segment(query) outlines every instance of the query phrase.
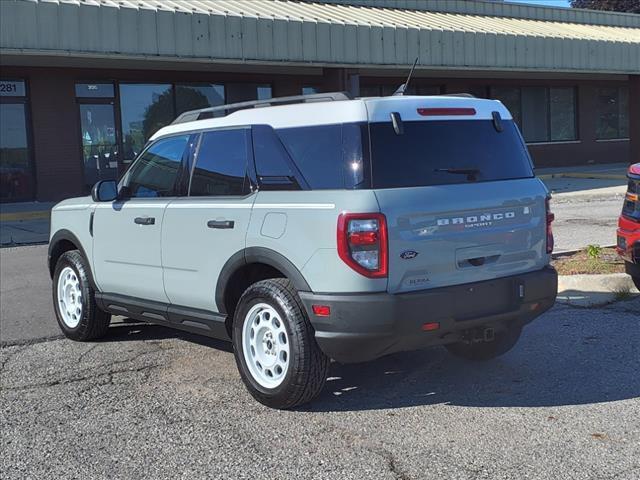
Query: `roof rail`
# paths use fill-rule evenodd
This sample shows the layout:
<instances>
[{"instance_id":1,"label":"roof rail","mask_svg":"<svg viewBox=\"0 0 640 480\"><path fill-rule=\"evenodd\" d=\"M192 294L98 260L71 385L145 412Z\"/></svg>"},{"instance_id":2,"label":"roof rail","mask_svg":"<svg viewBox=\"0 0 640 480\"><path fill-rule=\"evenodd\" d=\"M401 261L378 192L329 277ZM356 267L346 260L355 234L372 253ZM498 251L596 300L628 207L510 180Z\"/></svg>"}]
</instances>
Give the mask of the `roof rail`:
<instances>
[{"instance_id":1,"label":"roof rail","mask_svg":"<svg viewBox=\"0 0 640 480\"><path fill-rule=\"evenodd\" d=\"M304 95L283 97L260 100L242 102L218 106L204 108L185 112L179 115L171 124L179 124L199 120L202 118L211 118L215 112L226 112L230 110L236 110L265 107L279 105L302 103L351 100L352 98L347 92L331 92L329 93L320 93ZM207 116L201 117L203 115Z\"/></svg>"}]
</instances>

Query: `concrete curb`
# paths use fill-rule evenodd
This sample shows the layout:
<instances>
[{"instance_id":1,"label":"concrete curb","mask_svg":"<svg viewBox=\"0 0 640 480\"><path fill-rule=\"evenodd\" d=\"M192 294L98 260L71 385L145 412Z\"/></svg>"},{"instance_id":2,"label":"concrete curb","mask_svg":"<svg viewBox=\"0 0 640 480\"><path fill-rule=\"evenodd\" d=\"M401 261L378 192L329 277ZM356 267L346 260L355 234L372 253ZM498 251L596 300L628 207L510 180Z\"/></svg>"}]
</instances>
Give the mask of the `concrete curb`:
<instances>
[{"instance_id":1,"label":"concrete curb","mask_svg":"<svg viewBox=\"0 0 640 480\"><path fill-rule=\"evenodd\" d=\"M585 307L600 306L608 304L628 298L639 293L635 287L630 276L623 273L615 273L617 274L595 275L560 275L558 278L558 293L557 302L563 304Z\"/></svg>"}]
</instances>

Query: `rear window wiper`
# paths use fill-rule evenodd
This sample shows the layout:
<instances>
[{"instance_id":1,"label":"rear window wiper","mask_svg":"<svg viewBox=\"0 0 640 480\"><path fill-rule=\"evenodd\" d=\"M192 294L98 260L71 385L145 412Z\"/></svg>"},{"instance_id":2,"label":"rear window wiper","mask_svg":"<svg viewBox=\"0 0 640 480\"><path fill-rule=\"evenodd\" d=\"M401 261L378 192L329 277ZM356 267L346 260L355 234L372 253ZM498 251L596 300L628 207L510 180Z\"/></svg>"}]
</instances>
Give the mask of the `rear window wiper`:
<instances>
[{"instance_id":1,"label":"rear window wiper","mask_svg":"<svg viewBox=\"0 0 640 480\"><path fill-rule=\"evenodd\" d=\"M480 169L468 168L436 168L438 169L434 169L434 171L439 172L443 172L447 173L456 174L470 175L474 176L480 173Z\"/></svg>"}]
</instances>

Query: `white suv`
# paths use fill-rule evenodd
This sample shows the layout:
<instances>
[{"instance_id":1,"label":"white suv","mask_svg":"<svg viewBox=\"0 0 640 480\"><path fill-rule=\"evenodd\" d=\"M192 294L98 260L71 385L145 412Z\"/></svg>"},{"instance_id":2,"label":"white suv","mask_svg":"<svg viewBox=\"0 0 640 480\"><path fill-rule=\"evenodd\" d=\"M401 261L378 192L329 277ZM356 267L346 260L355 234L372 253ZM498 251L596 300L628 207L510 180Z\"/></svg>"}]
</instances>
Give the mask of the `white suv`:
<instances>
[{"instance_id":1,"label":"white suv","mask_svg":"<svg viewBox=\"0 0 640 480\"><path fill-rule=\"evenodd\" d=\"M341 362L368 361L389 353L443 344L453 353L470 359L490 359L507 351L517 342L523 326L554 305L557 277L549 263L553 242L547 190L534 175L526 147L508 111L500 102L453 96L350 99L340 94L319 94L186 112L171 125L158 131L119 182L99 181L90 197L66 200L53 208L49 258L56 312L61 329L70 339L91 340L106 333L111 315L120 315L233 341L237 364L245 384L256 399L272 407L289 408L311 400L322 390L331 358ZM224 117L206 118L230 110L236 110Z\"/></svg>"}]
</instances>

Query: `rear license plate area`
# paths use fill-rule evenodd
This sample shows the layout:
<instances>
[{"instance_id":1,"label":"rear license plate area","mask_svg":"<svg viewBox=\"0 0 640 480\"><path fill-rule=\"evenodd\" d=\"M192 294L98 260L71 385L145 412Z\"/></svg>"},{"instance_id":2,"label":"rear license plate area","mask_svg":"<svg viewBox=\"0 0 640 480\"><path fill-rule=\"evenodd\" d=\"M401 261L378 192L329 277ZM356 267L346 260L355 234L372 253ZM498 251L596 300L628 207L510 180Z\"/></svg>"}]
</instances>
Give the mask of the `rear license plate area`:
<instances>
[{"instance_id":1,"label":"rear license plate area","mask_svg":"<svg viewBox=\"0 0 640 480\"><path fill-rule=\"evenodd\" d=\"M501 281L499 282L490 282L466 287L462 287L456 295L454 307L454 319L457 321L463 321L477 319L481 317L496 315L513 311L521 301L521 297L524 293L524 287L516 284L510 281Z\"/></svg>"}]
</instances>

